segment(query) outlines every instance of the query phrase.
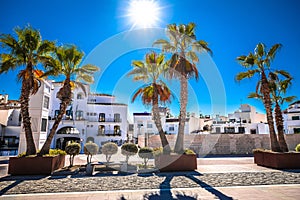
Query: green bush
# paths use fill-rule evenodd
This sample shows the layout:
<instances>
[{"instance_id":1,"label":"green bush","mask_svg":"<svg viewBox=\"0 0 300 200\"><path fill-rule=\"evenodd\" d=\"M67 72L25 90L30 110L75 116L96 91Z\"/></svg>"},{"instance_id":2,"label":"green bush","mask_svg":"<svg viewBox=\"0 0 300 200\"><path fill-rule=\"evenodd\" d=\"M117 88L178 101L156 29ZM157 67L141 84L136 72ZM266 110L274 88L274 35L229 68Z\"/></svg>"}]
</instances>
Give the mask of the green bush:
<instances>
[{"instance_id":1,"label":"green bush","mask_svg":"<svg viewBox=\"0 0 300 200\"><path fill-rule=\"evenodd\" d=\"M143 158L144 160L144 165L145 169L147 166L147 162L148 164L149 159L152 159L154 155L153 154L153 149L148 147L143 147L142 149L141 147L138 153L139 157Z\"/></svg>"},{"instance_id":2,"label":"green bush","mask_svg":"<svg viewBox=\"0 0 300 200\"><path fill-rule=\"evenodd\" d=\"M155 147L157 148L153 148L153 152L154 156L158 156L162 154L163 152L163 148L161 147Z\"/></svg>"},{"instance_id":3,"label":"green bush","mask_svg":"<svg viewBox=\"0 0 300 200\"><path fill-rule=\"evenodd\" d=\"M69 144L68 144L65 149L66 152L69 156L70 154L70 167L72 167L74 162L74 157L80 153L80 151L81 147L79 143L73 142Z\"/></svg>"},{"instance_id":4,"label":"green bush","mask_svg":"<svg viewBox=\"0 0 300 200\"><path fill-rule=\"evenodd\" d=\"M185 149L184 152L184 154L189 155L196 155L196 153L191 149Z\"/></svg>"},{"instance_id":5,"label":"green bush","mask_svg":"<svg viewBox=\"0 0 300 200\"><path fill-rule=\"evenodd\" d=\"M135 144L131 143L126 143L122 145L121 150L122 155L126 156L126 163L128 163L129 157L134 155L137 154L138 150L137 146Z\"/></svg>"},{"instance_id":6,"label":"green bush","mask_svg":"<svg viewBox=\"0 0 300 200\"><path fill-rule=\"evenodd\" d=\"M92 157L92 156L97 154L99 149L99 146L97 144L90 141L91 142L86 143L84 146L84 152L87 156L87 164L91 163Z\"/></svg>"},{"instance_id":7,"label":"green bush","mask_svg":"<svg viewBox=\"0 0 300 200\"><path fill-rule=\"evenodd\" d=\"M300 152L300 144L298 144L295 148L296 151L299 152Z\"/></svg>"},{"instance_id":8,"label":"green bush","mask_svg":"<svg viewBox=\"0 0 300 200\"><path fill-rule=\"evenodd\" d=\"M118 152L118 148L117 144L113 143L114 142L110 142L105 144L102 146L101 152L106 156L106 161L109 162L111 158L111 156L117 153Z\"/></svg>"}]
</instances>

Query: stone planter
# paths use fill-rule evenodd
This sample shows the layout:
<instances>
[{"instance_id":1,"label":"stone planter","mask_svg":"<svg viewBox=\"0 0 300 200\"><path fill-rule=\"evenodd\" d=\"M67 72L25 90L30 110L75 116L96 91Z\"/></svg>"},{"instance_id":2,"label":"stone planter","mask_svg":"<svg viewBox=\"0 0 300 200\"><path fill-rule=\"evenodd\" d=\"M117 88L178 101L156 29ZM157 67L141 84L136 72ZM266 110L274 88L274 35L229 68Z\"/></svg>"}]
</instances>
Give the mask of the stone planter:
<instances>
[{"instance_id":1,"label":"stone planter","mask_svg":"<svg viewBox=\"0 0 300 200\"><path fill-rule=\"evenodd\" d=\"M278 169L300 169L300 153L294 152L283 153L273 152L269 151L271 152L258 151L260 152L254 152L254 162L258 165L262 166L267 167Z\"/></svg>"},{"instance_id":2,"label":"stone planter","mask_svg":"<svg viewBox=\"0 0 300 200\"><path fill-rule=\"evenodd\" d=\"M65 164L65 155L56 155L58 156L40 157L20 157L22 158L14 157L10 157L9 162L8 170L8 174L15 175L48 175L52 174L52 172L60 168L63 168Z\"/></svg>"},{"instance_id":3,"label":"stone planter","mask_svg":"<svg viewBox=\"0 0 300 200\"><path fill-rule=\"evenodd\" d=\"M161 171L193 171L197 169L197 159L196 155L184 155L186 154L180 155L167 155L161 154L163 155L156 156L155 159L155 166Z\"/></svg>"}]
</instances>

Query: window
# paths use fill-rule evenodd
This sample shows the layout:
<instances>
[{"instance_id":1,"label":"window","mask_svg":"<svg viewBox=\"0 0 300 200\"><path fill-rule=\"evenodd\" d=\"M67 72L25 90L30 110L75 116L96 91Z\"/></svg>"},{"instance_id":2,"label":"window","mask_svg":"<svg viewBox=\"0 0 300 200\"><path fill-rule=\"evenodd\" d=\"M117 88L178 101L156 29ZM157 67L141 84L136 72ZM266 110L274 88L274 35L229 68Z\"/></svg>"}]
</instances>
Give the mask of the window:
<instances>
[{"instance_id":1,"label":"window","mask_svg":"<svg viewBox=\"0 0 300 200\"><path fill-rule=\"evenodd\" d=\"M79 135L79 130L73 127L67 126L68 127L64 127L57 131L57 134L74 134Z\"/></svg>"},{"instance_id":2,"label":"window","mask_svg":"<svg viewBox=\"0 0 300 200\"><path fill-rule=\"evenodd\" d=\"M114 126L114 135L117 136L121 136L121 133L120 126Z\"/></svg>"},{"instance_id":3,"label":"window","mask_svg":"<svg viewBox=\"0 0 300 200\"><path fill-rule=\"evenodd\" d=\"M105 113L100 113L99 116L99 122L105 122Z\"/></svg>"},{"instance_id":4,"label":"window","mask_svg":"<svg viewBox=\"0 0 300 200\"><path fill-rule=\"evenodd\" d=\"M225 127L224 130L225 133L235 133L235 128L233 127Z\"/></svg>"},{"instance_id":5,"label":"window","mask_svg":"<svg viewBox=\"0 0 300 200\"><path fill-rule=\"evenodd\" d=\"M104 125L100 125L98 128L98 135L104 135L105 133L105 126Z\"/></svg>"},{"instance_id":6,"label":"window","mask_svg":"<svg viewBox=\"0 0 300 200\"><path fill-rule=\"evenodd\" d=\"M76 111L76 120L83 120L83 111L79 110L80 111Z\"/></svg>"},{"instance_id":7,"label":"window","mask_svg":"<svg viewBox=\"0 0 300 200\"><path fill-rule=\"evenodd\" d=\"M142 121L138 121L137 124L138 129L139 128L143 127L143 122Z\"/></svg>"},{"instance_id":8,"label":"window","mask_svg":"<svg viewBox=\"0 0 300 200\"><path fill-rule=\"evenodd\" d=\"M256 134L256 129L250 129L250 133L252 134Z\"/></svg>"},{"instance_id":9,"label":"window","mask_svg":"<svg viewBox=\"0 0 300 200\"><path fill-rule=\"evenodd\" d=\"M43 108L49 109L49 97L45 96L44 97Z\"/></svg>"},{"instance_id":10,"label":"window","mask_svg":"<svg viewBox=\"0 0 300 200\"><path fill-rule=\"evenodd\" d=\"M73 111L71 110L67 110L66 113L66 119L68 119L72 120L73 118Z\"/></svg>"},{"instance_id":11,"label":"window","mask_svg":"<svg viewBox=\"0 0 300 200\"><path fill-rule=\"evenodd\" d=\"M88 137L87 139L87 143L92 142L94 143L94 138L92 137Z\"/></svg>"},{"instance_id":12,"label":"window","mask_svg":"<svg viewBox=\"0 0 300 200\"><path fill-rule=\"evenodd\" d=\"M56 118L59 114L61 112L59 110L55 110L55 114L54 114Z\"/></svg>"},{"instance_id":13,"label":"window","mask_svg":"<svg viewBox=\"0 0 300 200\"><path fill-rule=\"evenodd\" d=\"M294 134L300 134L300 128L294 128L293 131L294 129Z\"/></svg>"},{"instance_id":14,"label":"window","mask_svg":"<svg viewBox=\"0 0 300 200\"><path fill-rule=\"evenodd\" d=\"M88 112L85 114L88 116L91 114Z\"/></svg>"},{"instance_id":15,"label":"window","mask_svg":"<svg viewBox=\"0 0 300 200\"><path fill-rule=\"evenodd\" d=\"M114 122L121 122L121 118L119 113L115 113L114 116Z\"/></svg>"},{"instance_id":16,"label":"window","mask_svg":"<svg viewBox=\"0 0 300 200\"><path fill-rule=\"evenodd\" d=\"M238 133L245 133L245 127L238 127Z\"/></svg>"},{"instance_id":17,"label":"window","mask_svg":"<svg viewBox=\"0 0 300 200\"><path fill-rule=\"evenodd\" d=\"M80 93L78 94L77 95L77 99L83 99L83 95Z\"/></svg>"},{"instance_id":18,"label":"window","mask_svg":"<svg viewBox=\"0 0 300 200\"><path fill-rule=\"evenodd\" d=\"M300 117L298 116L292 116L292 120L300 120Z\"/></svg>"},{"instance_id":19,"label":"window","mask_svg":"<svg viewBox=\"0 0 300 200\"><path fill-rule=\"evenodd\" d=\"M47 124L47 120L48 119L42 118L41 129L42 132L46 132Z\"/></svg>"},{"instance_id":20,"label":"window","mask_svg":"<svg viewBox=\"0 0 300 200\"><path fill-rule=\"evenodd\" d=\"M174 131L175 130L173 126L171 126L170 128L169 126L169 131Z\"/></svg>"},{"instance_id":21,"label":"window","mask_svg":"<svg viewBox=\"0 0 300 200\"><path fill-rule=\"evenodd\" d=\"M228 121L233 123L237 121L234 119L228 119L230 120Z\"/></svg>"},{"instance_id":22,"label":"window","mask_svg":"<svg viewBox=\"0 0 300 200\"><path fill-rule=\"evenodd\" d=\"M220 127L216 127L216 133L221 133L221 128Z\"/></svg>"},{"instance_id":23,"label":"window","mask_svg":"<svg viewBox=\"0 0 300 200\"><path fill-rule=\"evenodd\" d=\"M242 123L247 123L247 120L242 120Z\"/></svg>"},{"instance_id":24,"label":"window","mask_svg":"<svg viewBox=\"0 0 300 200\"><path fill-rule=\"evenodd\" d=\"M147 126L148 129L152 129L153 128L153 124L152 123L148 123Z\"/></svg>"}]
</instances>

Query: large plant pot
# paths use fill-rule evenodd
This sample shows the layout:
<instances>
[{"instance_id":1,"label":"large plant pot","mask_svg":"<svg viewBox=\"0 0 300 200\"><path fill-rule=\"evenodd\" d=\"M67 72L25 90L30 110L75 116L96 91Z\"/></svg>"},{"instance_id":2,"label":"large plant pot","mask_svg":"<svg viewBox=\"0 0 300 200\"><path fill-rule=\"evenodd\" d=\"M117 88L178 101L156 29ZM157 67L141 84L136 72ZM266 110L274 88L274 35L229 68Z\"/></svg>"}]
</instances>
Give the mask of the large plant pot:
<instances>
[{"instance_id":1,"label":"large plant pot","mask_svg":"<svg viewBox=\"0 0 300 200\"><path fill-rule=\"evenodd\" d=\"M8 170L8 174L15 175L48 175L52 174L52 172L60 168L63 168L65 163L65 155L56 155L58 156L40 157L20 157L22 158L14 157L10 157L9 162Z\"/></svg>"},{"instance_id":2,"label":"large plant pot","mask_svg":"<svg viewBox=\"0 0 300 200\"><path fill-rule=\"evenodd\" d=\"M180 155L165 155L163 154L155 157L155 166L161 171L192 171L197 169L197 159L196 155L184 155L186 154Z\"/></svg>"},{"instance_id":3,"label":"large plant pot","mask_svg":"<svg viewBox=\"0 0 300 200\"><path fill-rule=\"evenodd\" d=\"M273 152L254 152L254 161L257 165L261 165L261 166L273 168L278 169L300 169L300 153L294 152L283 153Z\"/></svg>"}]
</instances>

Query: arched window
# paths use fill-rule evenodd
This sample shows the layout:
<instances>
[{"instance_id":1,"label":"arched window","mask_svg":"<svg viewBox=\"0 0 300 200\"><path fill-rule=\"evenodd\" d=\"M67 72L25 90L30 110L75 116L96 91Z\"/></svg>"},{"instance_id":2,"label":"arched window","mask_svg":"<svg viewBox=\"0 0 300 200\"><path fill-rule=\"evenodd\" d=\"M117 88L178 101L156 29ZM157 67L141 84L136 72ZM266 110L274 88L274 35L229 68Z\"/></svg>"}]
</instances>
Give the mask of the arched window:
<instances>
[{"instance_id":1,"label":"arched window","mask_svg":"<svg viewBox=\"0 0 300 200\"><path fill-rule=\"evenodd\" d=\"M115 113L114 116L114 122L121 122L121 118L119 113Z\"/></svg>"},{"instance_id":2,"label":"arched window","mask_svg":"<svg viewBox=\"0 0 300 200\"><path fill-rule=\"evenodd\" d=\"M105 135L105 126L103 125L99 125L98 128L98 135Z\"/></svg>"},{"instance_id":3,"label":"arched window","mask_svg":"<svg viewBox=\"0 0 300 200\"><path fill-rule=\"evenodd\" d=\"M99 116L99 122L105 122L105 113L100 113Z\"/></svg>"},{"instance_id":4,"label":"arched window","mask_svg":"<svg viewBox=\"0 0 300 200\"><path fill-rule=\"evenodd\" d=\"M92 142L94 143L94 138L92 137L88 137L87 139L87 143Z\"/></svg>"},{"instance_id":5,"label":"arched window","mask_svg":"<svg viewBox=\"0 0 300 200\"><path fill-rule=\"evenodd\" d=\"M80 99L78 100L83 99L83 94L82 93L78 93L77 95L77 99Z\"/></svg>"},{"instance_id":6,"label":"arched window","mask_svg":"<svg viewBox=\"0 0 300 200\"><path fill-rule=\"evenodd\" d=\"M114 127L114 135L117 136L121 136L121 131L120 126L116 125Z\"/></svg>"},{"instance_id":7,"label":"arched window","mask_svg":"<svg viewBox=\"0 0 300 200\"><path fill-rule=\"evenodd\" d=\"M79 130L73 127L67 126L68 127L64 127L58 130L57 133L58 134L74 134L78 135L79 134Z\"/></svg>"}]
</instances>

